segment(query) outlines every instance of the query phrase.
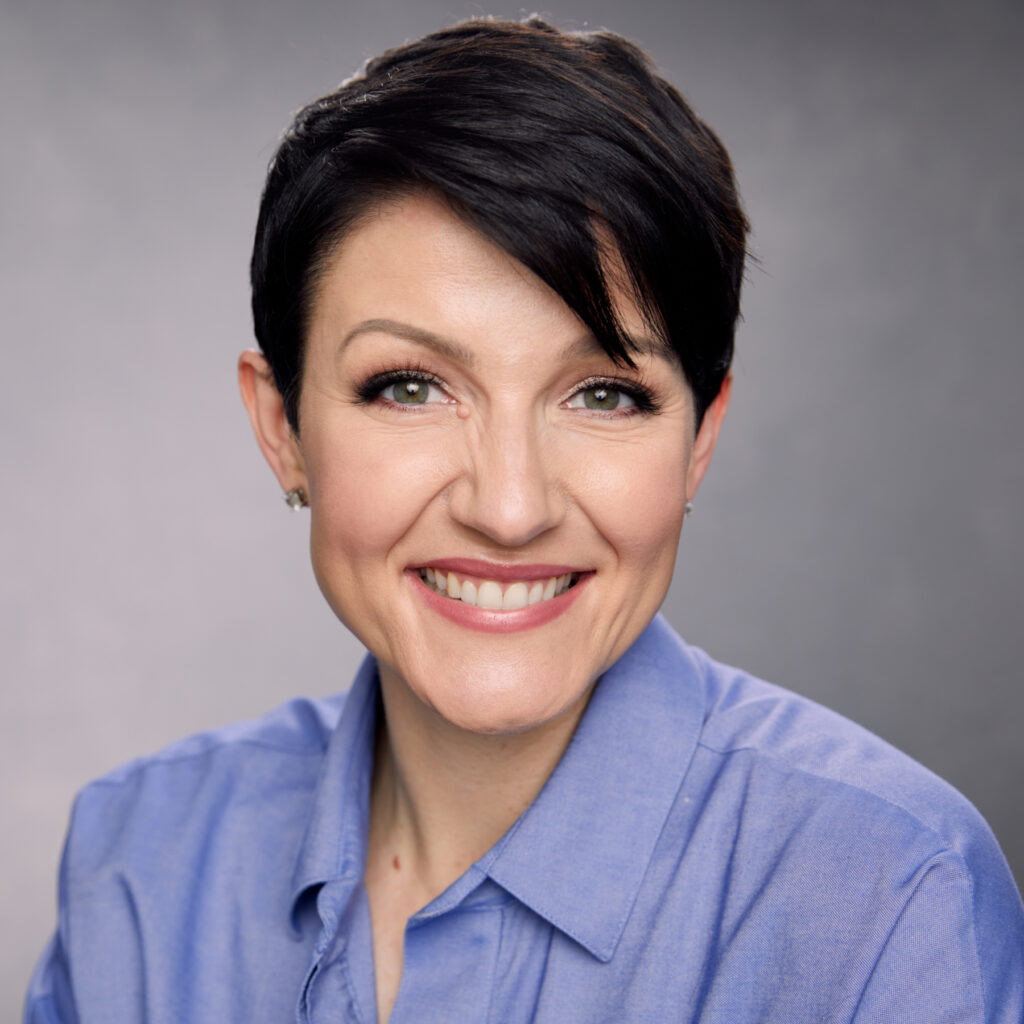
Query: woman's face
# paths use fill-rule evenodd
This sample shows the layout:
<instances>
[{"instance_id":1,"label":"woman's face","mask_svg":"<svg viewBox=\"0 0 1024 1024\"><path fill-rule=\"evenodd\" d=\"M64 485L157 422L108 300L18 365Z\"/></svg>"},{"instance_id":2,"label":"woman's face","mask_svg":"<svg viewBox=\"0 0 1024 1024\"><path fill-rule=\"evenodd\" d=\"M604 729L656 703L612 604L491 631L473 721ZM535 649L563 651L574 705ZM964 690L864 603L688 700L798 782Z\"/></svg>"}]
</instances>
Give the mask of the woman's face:
<instances>
[{"instance_id":1,"label":"woman's face","mask_svg":"<svg viewBox=\"0 0 1024 1024\"><path fill-rule=\"evenodd\" d=\"M729 388L706 416L695 446L691 394L679 367L652 343L633 370L614 365L559 296L432 197L419 196L385 206L345 237L323 277L312 307L300 410L301 440L277 470L283 487L305 486L311 506L311 550L316 579L335 613L378 658L382 673L456 726L478 733L509 733L537 726L576 705L593 681L629 647L655 614L669 586L686 502L696 491L714 444ZM634 306L624 300L619 308L631 333L642 340L646 332Z\"/></svg>"}]
</instances>

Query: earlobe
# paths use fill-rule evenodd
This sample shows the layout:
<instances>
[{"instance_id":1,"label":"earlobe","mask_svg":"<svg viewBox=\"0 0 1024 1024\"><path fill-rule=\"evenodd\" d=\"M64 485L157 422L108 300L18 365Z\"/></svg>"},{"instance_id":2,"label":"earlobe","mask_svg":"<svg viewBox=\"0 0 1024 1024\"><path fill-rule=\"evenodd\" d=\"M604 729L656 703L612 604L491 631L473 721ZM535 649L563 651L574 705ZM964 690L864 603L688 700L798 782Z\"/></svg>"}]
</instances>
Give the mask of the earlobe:
<instances>
[{"instance_id":1,"label":"earlobe","mask_svg":"<svg viewBox=\"0 0 1024 1024\"><path fill-rule=\"evenodd\" d=\"M687 486L686 497L689 502L694 498L710 463L728 407L731 396L733 378L730 372L723 381L718 393L706 410L694 442L687 475Z\"/></svg>"},{"instance_id":2,"label":"earlobe","mask_svg":"<svg viewBox=\"0 0 1024 1024\"><path fill-rule=\"evenodd\" d=\"M300 487L308 493L308 484L299 443L287 419L283 401L274 381L272 372L264 356L255 350L246 350L240 356L238 362L238 378L240 391L258 444L284 492Z\"/></svg>"}]
</instances>

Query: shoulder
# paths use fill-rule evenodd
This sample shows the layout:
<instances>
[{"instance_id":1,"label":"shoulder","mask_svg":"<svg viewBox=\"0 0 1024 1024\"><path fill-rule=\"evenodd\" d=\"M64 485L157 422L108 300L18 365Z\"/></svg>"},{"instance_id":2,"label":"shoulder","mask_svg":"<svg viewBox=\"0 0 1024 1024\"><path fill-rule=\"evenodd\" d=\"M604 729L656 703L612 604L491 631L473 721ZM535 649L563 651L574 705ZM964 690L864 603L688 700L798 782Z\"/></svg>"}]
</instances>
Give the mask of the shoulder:
<instances>
[{"instance_id":1,"label":"shoulder","mask_svg":"<svg viewBox=\"0 0 1024 1024\"><path fill-rule=\"evenodd\" d=\"M933 940L946 958L953 945L961 944L959 967L992 998L996 992L1020 1002L1024 983L1024 908L1014 880L997 841L983 817L961 793L925 767L864 728L806 698L715 661L698 648L687 649L704 684L706 715L695 761L705 757L705 772L714 772L742 803L753 838L745 837L754 865L764 859L765 873L789 874L790 898L807 891L817 903L886 907L888 943L911 942L922 948Z\"/></svg>"},{"instance_id":2,"label":"shoulder","mask_svg":"<svg viewBox=\"0 0 1024 1024\"><path fill-rule=\"evenodd\" d=\"M884 818L917 837L920 848L949 849L966 856L977 842L982 852L995 845L988 826L968 800L931 771L868 730L809 699L710 657L685 641L658 615L622 662L628 677L649 679L646 717L664 717L667 708L682 706L687 723L677 751L665 750L667 761L693 757L686 775L694 800L711 799L724 813L765 814L780 828L786 806L798 817L812 811L819 822L831 811L837 818L879 824Z\"/></svg>"},{"instance_id":3,"label":"shoulder","mask_svg":"<svg viewBox=\"0 0 1024 1024\"><path fill-rule=\"evenodd\" d=\"M842 947L850 960L862 956L863 982L880 1007L906 989L909 971L938 991L968 993L976 1005L1014 1007L1024 1006L1024 908L1010 870L986 821L963 795L929 770L866 729L808 699L711 658L680 640L674 656L678 683L700 690L705 714L679 803L677 839L698 836L705 859L728 867L719 869L732 904L763 924L762 933L799 945L795 921L806 923L808 944L799 946L805 965L822 956L819 973L828 970L829 949ZM767 907L762 920L750 908Z\"/></svg>"},{"instance_id":4,"label":"shoulder","mask_svg":"<svg viewBox=\"0 0 1024 1024\"><path fill-rule=\"evenodd\" d=\"M202 1001L206 1019L230 1019L227 999L249 999L263 1011L270 1000L290 1002L288 984L306 968L308 955L292 922L292 876L345 697L322 700L296 699L259 719L201 733L118 768L85 787L76 799L60 868L58 930L33 979L25 1018L76 1018L76 1005L83 1019L140 1020L149 1014L146 992L159 991L159 1020L197 1019L189 1001ZM226 982L241 963L250 972L241 990Z\"/></svg>"},{"instance_id":5,"label":"shoulder","mask_svg":"<svg viewBox=\"0 0 1024 1024\"><path fill-rule=\"evenodd\" d=\"M700 746L725 758L749 762L762 770L800 779L820 799L832 799L844 805L860 805L876 818L887 809L911 822L918 829L932 833L937 846L948 846L961 851L979 834L989 839L989 829L972 804L959 792L927 768L865 728L811 700L733 667L715 661L699 648L688 647L705 687L706 716L700 739Z\"/></svg>"},{"instance_id":6,"label":"shoulder","mask_svg":"<svg viewBox=\"0 0 1024 1024\"><path fill-rule=\"evenodd\" d=\"M305 815L317 782L323 757L344 703L345 694L325 699L296 699L255 720L237 723L188 737L153 754L130 761L87 785L76 797L65 855L65 872L73 876L87 874L110 862L144 863L155 851L177 848L190 841L198 843L215 823L224 835L230 823L232 835L246 835L249 823L273 818L275 805L290 806L286 816Z\"/></svg>"},{"instance_id":7,"label":"shoulder","mask_svg":"<svg viewBox=\"0 0 1024 1024\"><path fill-rule=\"evenodd\" d=\"M262 750L283 755L302 755L322 753L337 722L346 697L345 693L326 698L296 698L260 717L201 732L171 744L153 754L130 761L97 780L98 784L122 783L141 772L154 768L189 762L193 760Z\"/></svg>"}]
</instances>

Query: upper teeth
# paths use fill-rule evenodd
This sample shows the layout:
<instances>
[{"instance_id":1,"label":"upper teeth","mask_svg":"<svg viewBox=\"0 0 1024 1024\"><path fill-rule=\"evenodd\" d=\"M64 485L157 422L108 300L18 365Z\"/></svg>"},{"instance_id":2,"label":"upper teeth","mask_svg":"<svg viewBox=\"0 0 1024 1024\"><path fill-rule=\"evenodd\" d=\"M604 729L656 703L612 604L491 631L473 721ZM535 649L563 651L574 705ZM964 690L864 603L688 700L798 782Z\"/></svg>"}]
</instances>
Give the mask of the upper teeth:
<instances>
[{"instance_id":1,"label":"upper teeth","mask_svg":"<svg viewBox=\"0 0 1024 1024\"><path fill-rule=\"evenodd\" d=\"M484 580L478 583L468 579L460 580L454 573L429 567L419 570L421 579L435 591L462 602L490 610L517 610L552 598L564 592L576 579L576 574L569 573L540 580L510 581L503 584L492 580Z\"/></svg>"}]
</instances>

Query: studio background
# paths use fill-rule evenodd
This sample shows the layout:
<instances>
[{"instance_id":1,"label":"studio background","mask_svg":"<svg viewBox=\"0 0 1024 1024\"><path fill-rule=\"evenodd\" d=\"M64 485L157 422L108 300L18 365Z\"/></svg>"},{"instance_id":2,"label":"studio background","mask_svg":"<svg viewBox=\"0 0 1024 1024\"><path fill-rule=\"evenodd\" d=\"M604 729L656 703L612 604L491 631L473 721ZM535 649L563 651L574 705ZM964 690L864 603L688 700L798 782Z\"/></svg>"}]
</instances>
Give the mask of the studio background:
<instances>
[{"instance_id":1,"label":"studio background","mask_svg":"<svg viewBox=\"0 0 1024 1024\"><path fill-rule=\"evenodd\" d=\"M754 231L731 415L684 539L666 616L693 643L855 718L951 781L986 814L1019 880L1024 876L1020 663L1024 404L1022 351L1024 8L1009 2L761 2L757 0L566 0L547 12L562 27L610 27L643 44L730 148ZM308 518L288 512L251 436L235 387L235 356L251 343L246 266L263 175L279 134L296 108L328 90L379 50L474 13L519 17L525 10L430 0L145 3L140 0L3 0L0 18L3 384L0 418L5 494L0 552L3 649L0 730L3 814L0 1017L16 1019L29 973L55 923L55 882L60 846L74 792L95 775L189 733L260 713L292 696L345 689L361 654L317 593L306 555Z\"/></svg>"}]
</instances>

